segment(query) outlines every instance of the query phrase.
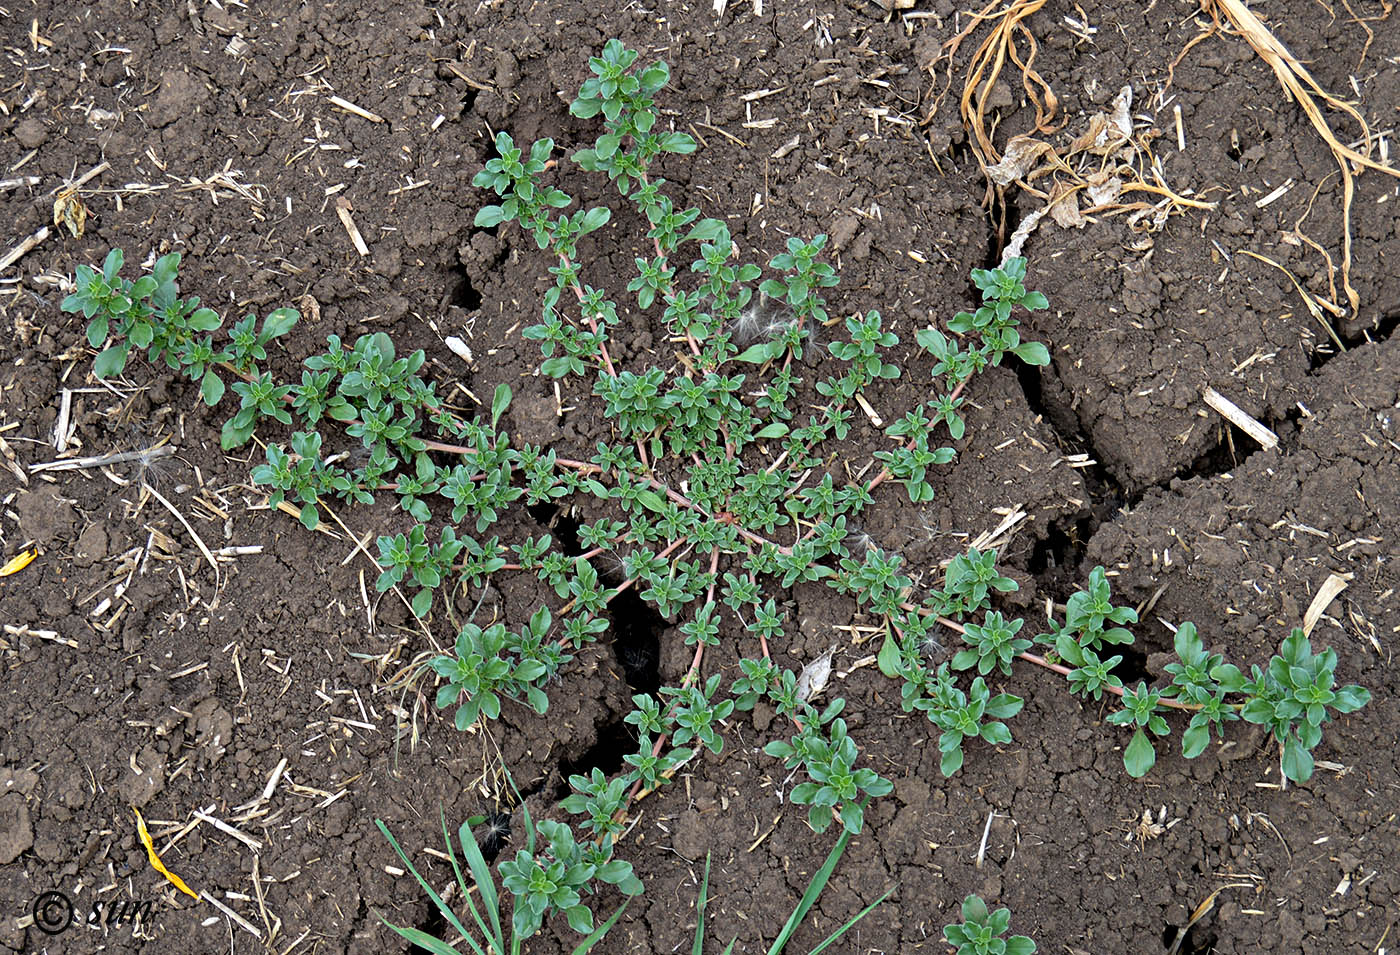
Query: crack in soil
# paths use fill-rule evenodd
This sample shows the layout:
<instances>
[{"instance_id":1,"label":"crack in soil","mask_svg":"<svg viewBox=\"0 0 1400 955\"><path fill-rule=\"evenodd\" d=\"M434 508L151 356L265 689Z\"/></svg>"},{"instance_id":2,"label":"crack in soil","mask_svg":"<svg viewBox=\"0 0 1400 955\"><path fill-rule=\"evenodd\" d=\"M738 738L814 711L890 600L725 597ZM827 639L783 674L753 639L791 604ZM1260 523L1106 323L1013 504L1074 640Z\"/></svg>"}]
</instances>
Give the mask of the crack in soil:
<instances>
[{"instance_id":1,"label":"crack in soil","mask_svg":"<svg viewBox=\"0 0 1400 955\"><path fill-rule=\"evenodd\" d=\"M1343 320L1336 329L1339 338L1349 350L1357 348L1376 345L1389 339L1400 325L1400 310L1394 310L1377 319L1372 325L1359 327L1352 326L1350 322ZM1308 376L1316 375L1329 362L1341 353L1329 337L1319 342L1309 355Z\"/></svg>"}]
</instances>

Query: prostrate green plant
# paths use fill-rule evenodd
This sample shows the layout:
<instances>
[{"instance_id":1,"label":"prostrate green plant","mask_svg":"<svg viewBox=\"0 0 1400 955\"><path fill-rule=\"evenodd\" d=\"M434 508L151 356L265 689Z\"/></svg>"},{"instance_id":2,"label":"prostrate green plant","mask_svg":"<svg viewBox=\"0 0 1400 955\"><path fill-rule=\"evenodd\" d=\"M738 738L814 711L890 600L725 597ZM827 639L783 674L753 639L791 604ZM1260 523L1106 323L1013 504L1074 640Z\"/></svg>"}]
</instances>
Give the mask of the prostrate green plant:
<instances>
[{"instance_id":1,"label":"prostrate green plant","mask_svg":"<svg viewBox=\"0 0 1400 955\"><path fill-rule=\"evenodd\" d=\"M1176 629L1173 646L1178 660L1164 666L1172 682L1155 690L1142 682L1128 689L1110 672L1121 656L1101 660L1097 654L1105 644L1130 645L1134 635L1123 626L1105 628L1105 623L1135 623L1137 615L1129 608L1113 606L1107 576L1101 567L1091 572L1089 589L1071 596L1065 626L1050 621L1051 633L1038 636L1036 641L1052 644L1073 693L1098 700L1106 692L1122 697L1123 708L1109 716L1110 723L1133 728L1133 736L1124 751L1124 766L1134 778L1143 776L1155 765L1156 753L1148 735L1167 736L1171 730L1161 711L1175 709L1192 713L1182 737L1182 756L1197 758L1208 746L1212 730L1221 735L1225 723L1240 719L1268 726L1279 748L1280 769L1285 779L1300 783L1310 779L1315 765L1311 753L1321 740L1322 726L1337 714L1351 713L1370 702L1370 692L1357 685L1335 687L1336 652L1328 648L1315 655L1302 629L1294 628L1265 670L1253 665L1251 679L1219 654L1207 654L1193 622L1184 622ZM1042 659L1026 654L1031 661L1043 663ZM1231 693L1243 699L1227 701Z\"/></svg>"},{"instance_id":2,"label":"prostrate green plant","mask_svg":"<svg viewBox=\"0 0 1400 955\"><path fill-rule=\"evenodd\" d=\"M855 769L858 750L854 740L848 735L846 721L838 717L845 704L844 699L837 698L820 714L808 704L796 698L795 681L788 682L789 671L778 685L768 691L780 715L794 716L800 730L788 742L772 741L763 748L766 754L783 760L788 769L804 768L810 780L795 785L789 797L794 804L809 806L808 824L815 832L823 832L832 823L834 811L843 824L843 835L857 834L863 830L864 808L870 798L886 795L893 789L893 783L867 768Z\"/></svg>"},{"instance_id":3,"label":"prostrate green plant","mask_svg":"<svg viewBox=\"0 0 1400 955\"><path fill-rule=\"evenodd\" d=\"M949 555L941 587L919 584L902 555L880 546L858 528L880 485L896 481L915 505L933 500L932 468L950 463L967 428L961 412L974 377L1011 356L1032 366L1049 363L1045 345L1020 339L1021 315L1048 306L1043 294L1026 289L1024 259L972 273L983 302L939 328L918 329L914 360L928 365L930 400L895 412L868 467L833 468L841 442L869 419L867 394L906 373L891 360L899 338L875 310L832 318L823 293L839 284L821 237L791 237L765 270L742 259L725 223L673 202L653 167L660 157L694 152L691 136L664 128L654 104L670 69L609 40L570 108L576 117L603 117L596 142L572 155L579 169L605 173L645 222L623 305L587 281L587 237L613 220L604 205L566 213L574 199L553 182L563 169L548 138L523 147L501 130L492 157L472 181L497 198L475 215L478 228L521 226L553 262L539 320L521 332L540 347L539 373L596 399L614 430L585 461L517 442L498 426L512 399L508 385L497 386L488 413L466 422L448 410L421 376L424 352L399 355L387 333L360 336L350 348L331 335L325 352L305 359L300 383L280 382L261 367L268 343L292 327L291 309L241 321L222 350L208 336L219 316L176 297L177 257L166 256L134 284L120 278L121 252L114 250L100 272L83 268L63 308L87 314L93 347L115 337L97 361L99 375L119 371L134 346L199 380L211 405L224 394L216 367L232 373L239 406L222 428L226 448L244 444L262 421L290 430L289 446L273 440L252 476L275 505L294 501L304 524L314 527L328 496L364 504L390 491L413 525L378 537L379 591L411 585L413 612L431 618L439 595L483 594L497 572L533 573L559 600L515 632L502 623L460 626L452 651L423 663L443 681L435 699L460 728L499 716L503 698L546 711L546 686L577 650L607 633L609 603L628 588L678 628L694 657L675 684L633 697L637 745L617 775L575 775L565 809L584 816L585 845L550 825L552 862L509 870L525 912L574 911L571 858L609 874L613 841L636 794L662 786L702 749L722 752L724 721L766 699L794 730L764 750L802 775L788 794L817 832L839 821L843 838L862 830L866 801L890 791L891 783L864 765L837 698L818 712L803 678L773 661L789 630L780 592L813 581L848 596L884 630L878 667L901 686L901 704L939 727L943 774L958 772L970 745L1005 744L1023 700L1000 689L1019 659L1063 673L1075 694L1125 699L1113 721L1135 729L1124 758L1130 774L1146 773L1156 756L1148 736L1170 732L1160 709L1190 711L1182 749L1197 756L1225 722L1238 717L1268 725L1279 741L1284 776L1305 780L1325 721L1366 704L1365 689L1333 686L1336 657L1294 634L1268 667L1250 677L1203 649L1189 624L1179 628L1170 685L1125 689L1107 648L1132 643L1133 610L1112 604L1108 576L1100 567L1038 642L1050 646L1045 658L992 600L1017 588L989 549ZM605 515L578 527L579 548L565 551L549 535L508 544L491 532L511 509L541 504ZM650 310L656 339L674 343L680 359L630 348L632 367L621 367L612 336ZM742 641L737 679L706 671L706 650L725 639ZM937 668L927 660L945 630L962 633L965 646ZM824 346L812 342L818 327L833 332Z\"/></svg>"},{"instance_id":4,"label":"prostrate green plant","mask_svg":"<svg viewBox=\"0 0 1400 955\"><path fill-rule=\"evenodd\" d=\"M945 940L956 947L956 955L1032 955L1036 950L1036 943L1029 937L1020 935L1003 938L1009 928L1011 914L1008 907L989 912L987 905L979 896L970 893L963 902L961 908L962 922L946 925L943 930Z\"/></svg>"},{"instance_id":5,"label":"prostrate green plant","mask_svg":"<svg viewBox=\"0 0 1400 955\"><path fill-rule=\"evenodd\" d=\"M144 349L153 365L163 359L168 367L200 381L200 393L208 405L215 405L225 393L225 383L213 366L220 365L247 379L239 393L244 403L240 412L250 424L258 415L274 416L289 424L284 412L265 401L272 392L264 391L256 363L266 359L265 345L289 332L300 316L293 308L279 308L267 315L259 329L255 315L250 314L234 326L227 346L216 349L212 337L206 334L220 328L223 319L210 308L200 306L200 298L179 299L177 279L180 255L172 252L156 260L150 273L133 282L119 276L124 259L121 248L109 251L99 271L83 265L77 267L73 290L60 305L64 312L79 312L91 320L85 332L90 346L99 348L113 335L116 341L97 355L93 373L102 378L122 372L132 349Z\"/></svg>"},{"instance_id":6,"label":"prostrate green plant","mask_svg":"<svg viewBox=\"0 0 1400 955\"><path fill-rule=\"evenodd\" d=\"M502 696L517 702L527 702L539 714L547 712L548 699L542 687L572 656L562 652L558 644L547 640L552 619L549 609L541 606L518 633L510 633L502 623L495 623L484 629L468 622L458 634L452 654L434 657L428 665L446 682L438 689L436 702L439 709L456 705L454 724L464 731L482 716L493 720L499 716Z\"/></svg>"},{"instance_id":7,"label":"prostrate green plant","mask_svg":"<svg viewBox=\"0 0 1400 955\"><path fill-rule=\"evenodd\" d=\"M874 310L844 320L845 336L826 347L837 371L810 384L823 402L804 418L791 407L805 384L799 374L813 326L832 323L822 293L838 283L834 269L820 259L827 238L790 238L763 281L759 265L731 262L734 246L725 223L674 205L650 170L658 156L693 152L690 136L660 129L652 102L670 75L664 62L643 66L635 52L612 40L589 64L593 73L571 107L576 116L605 119L596 143L573 156L582 169L605 172L650 224L651 254L636 257L637 274L627 285L641 311L657 306L672 338L690 349L682 366L617 367L608 345L623 308L583 280L578 241L612 220L605 207L564 213L573 200L545 178L555 149L548 139L522 147L503 130L476 184L494 191L498 201L479 210L476 225L494 228L515 220L555 257L555 286L544 296L542 320L522 333L541 345L541 373L557 378L585 377L617 430L620 444L602 443L588 465L570 464L575 479L538 472L534 496L559 502L578 490L612 501L625 519L581 527L586 556L569 561L549 552L520 560L570 602L560 616L585 614L589 633L614 592L600 585L589 557L606 557L662 616L677 620L696 660L679 687L665 687L630 716L642 740L621 778L635 788L665 781L663 742L721 748L718 726L731 710L768 695L799 728L790 741L769 744L769 752L808 774L790 793L819 831L838 818L847 832L860 831L864 797L888 791L888 781L856 765L859 750L832 708L819 714L796 695L796 675L767 667L770 643L784 639L785 623L775 598L761 589L769 578L782 588L822 580L884 618L902 635L928 633L927 619L987 609L987 589L1015 586L994 569L995 554L957 555L948 592L910 609L916 591L901 556L871 545L850 551L851 529L879 484L894 478L915 503L932 499L929 468L952 461L954 449L929 444L937 423L962 436L961 394L973 376L1011 353L1037 365L1049 361L1044 346L1020 340L1018 310L1044 307L1044 297L1024 289L1024 262L976 274L985 305L953 321L954 339L932 328L917 335L932 356L936 406L919 406L886 431L896 446L875 456L883 468L867 480L842 484L823 467L821 445L849 436L865 389L902 373L887 354L899 341ZM1019 711L1021 700L974 682L970 699L947 675L936 696L924 701L961 763L961 741L969 734L996 743L1011 738L1002 719ZM731 702L717 698L717 674L701 680L702 655L727 626L757 638L761 655L745 656ZM1029 644L1014 637L1020 622L986 619L987 651L998 659ZM685 242L700 246L689 268L699 283L687 288L673 260ZM755 292L780 318L763 326L755 317ZM745 365L766 378L753 391ZM792 527L790 544L774 537Z\"/></svg>"}]
</instances>

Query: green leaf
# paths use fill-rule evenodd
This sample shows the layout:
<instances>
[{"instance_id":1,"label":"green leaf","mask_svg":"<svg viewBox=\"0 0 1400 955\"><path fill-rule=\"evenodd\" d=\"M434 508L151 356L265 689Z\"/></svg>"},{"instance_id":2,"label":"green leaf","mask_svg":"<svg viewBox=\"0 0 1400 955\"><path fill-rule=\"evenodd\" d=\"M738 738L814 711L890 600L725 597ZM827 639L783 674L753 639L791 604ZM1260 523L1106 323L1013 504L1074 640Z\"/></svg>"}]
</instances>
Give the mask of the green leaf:
<instances>
[{"instance_id":1,"label":"green leaf","mask_svg":"<svg viewBox=\"0 0 1400 955\"><path fill-rule=\"evenodd\" d=\"M1371 695L1368 690L1358 685L1348 685L1338 689L1334 700L1331 705L1340 713L1350 713L1364 706L1370 701Z\"/></svg>"},{"instance_id":2,"label":"green leaf","mask_svg":"<svg viewBox=\"0 0 1400 955\"><path fill-rule=\"evenodd\" d=\"M1155 762L1155 750L1142 729L1138 727L1129 745L1124 752L1124 762L1127 772L1134 778L1141 778L1150 770Z\"/></svg>"},{"instance_id":3,"label":"green leaf","mask_svg":"<svg viewBox=\"0 0 1400 955\"><path fill-rule=\"evenodd\" d=\"M1015 355L1028 365L1037 366L1044 366L1050 364L1050 355L1046 346L1042 343L1034 341L1028 341L1020 344L1012 350Z\"/></svg>"},{"instance_id":4,"label":"green leaf","mask_svg":"<svg viewBox=\"0 0 1400 955\"><path fill-rule=\"evenodd\" d=\"M225 422L221 430L221 449L228 450L243 445L250 439L255 429L255 417L251 415L245 415L241 412Z\"/></svg>"},{"instance_id":5,"label":"green leaf","mask_svg":"<svg viewBox=\"0 0 1400 955\"><path fill-rule=\"evenodd\" d=\"M508 217L501 205L487 205L479 209L474 218L474 226L482 228L490 228L498 225Z\"/></svg>"},{"instance_id":6,"label":"green leaf","mask_svg":"<svg viewBox=\"0 0 1400 955\"><path fill-rule=\"evenodd\" d=\"M107 337L109 329L109 318L105 315L96 315L87 327L86 333L89 344L94 348L101 346Z\"/></svg>"},{"instance_id":7,"label":"green leaf","mask_svg":"<svg viewBox=\"0 0 1400 955\"><path fill-rule=\"evenodd\" d=\"M97 378L106 378L118 374L123 370L131 345L127 342L123 342L103 350L94 360L93 371Z\"/></svg>"},{"instance_id":8,"label":"green leaf","mask_svg":"<svg viewBox=\"0 0 1400 955\"><path fill-rule=\"evenodd\" d=\"M758 431L755 435L756 438L761 440L768 439L774 439L782 437L789 433L789 428L785 423L779 422L773 422Z\"/></svg>"},{"instance_id":9,"label":"green leaf","mask_svg":"<svg viewBox=\"0 0 1400 955\"><path fill-rule=\"evenodd\" d=\"M616 133L608 133L598 137L594 151L599 160L607 160L616 154L621 142L621 135Z\"/></svg>"},{"instance_id":10,"label":"green leaf","mask_svg":"<svg viewBox=\"0 0 1400 955\"><path fill-rule=\"evenodd\" d=\"M581 227L581 234L587 234L604 226L611 218L611 210L607 207L592 207L584 215Z\"/></svg>"},{"instance_id":11,"label":"green leaf","mask_svg":"<svg viewBox=\"0 0 1400 955\"><path fill-rule=\"evenodd\" d=\"M221 317L212 309L206 307L197 309L189 318L188 322L189 328L193 331L211 331L218 328L222 323Z\"/></svg>"},{"instance_id":12,"label":"green leaf","mask_svg":"<svg viewBox=\"0 0 1400 955\"><path fill-rule=\"evenodd\" d=\"M890 679L899 678L900 649L892 634L886 633L885 639L877 656L877 664L882 673Z\"/></svg>"},{"instance_id":13,"label":"green leaf","mask_svg":"<svg viewBox=\"0 0 1400 955\"><path fill-rule=\"evenodd\" d=\"M1005 955L1032 955L1036 950L1036 944L1030 937L1017 935L1012 937L1006 941Z\"/></svg>"},{"instance_id":14,"label":"green leaf","mask_svg":"<svg viewBox=\"0 0 1400 955\"><path fill-rule=\"evenodd\" d=\"M1210 735L1208 724L1193 724L1183 732L1182 741L1182 752L1184 757L1188 759L1196 758L1205 750L1209 743Z\"/></svg>"},{"instance_id":15,"label":"green leaf","mask_svg":"<svg viewBox=\"0 0 1400 955\"><path fill-rule=\"evenodd\" d=\"M1246 680L1238 667L1232 664L1221 664L1211 669L1210 674L1211 678L1220 684L1221 688L1227 692L1238 692L1242 690Z\"/></svg>"},{"instance_id":16,"label":"green leaf","mask_svg":"<svg viewBox=\"0 0 1400 955\"><path fill-rule=\"evenodd\" d=\"M686 133L671 132L661 136L660 148L664 151L677 154L686 155L693 153L697 147L696 141Z\"/></svg>"},{"instance_id":17,"label":"green leaf","mask_svg":"<svg viewBox=\"0 0 1400 955\"><path fill-rule=\"evenodd\" d=\"M132 286L129 293L132 300L139 300L148 299L156 290L158 286L157 280L152 275L146 275L138 279Z\"/></svg>"},{"instance_id":18,"label":"green leaf","mask_svg":"<svg viewBox=\"0 0 1400 955\"><path fill-rule=\"evenodd\" d=\"M745 363L762 364L775 358L787 346L781 340L772 342L763 342L752 345L731 360Z\"/></svg>"},{"instance_id":19,"label":"green leaf","mask_svg":"<svg viewBox=\"0 0 1400 955\"><path fill-rule=\"evenodd\" d=\"M994 719L1004 719L1012 717L1019 713L1024 705L1024 700L1012 694L1001 693L987 701L984 712L987 716Z\"/></svg>"},{"instance_id":20,"label":"green leaf","mask_svg":"<svg viewBox=\"0 0 1400 955\"><path fill-rule=\"evenodd\" d=\"M178 268L181 257L179 253L169 253L156 260L152 270L152 275L159 286L164 286L175 281L178 275Z\"/></svg>"},{"instance_id":21,"label":"green leaf","mask_svg":"<svg viewBox=\"0 0 1400 955\"><path fill-rule=\"evenodd\" d=\"M665 86L669 79L669 66L663 61L658 61L641 72L638 78L642 87L648 94L655 93Z\"/></svg>"},{"instance_id":22,"label":"green leaf","mask_svg":"<svg viewBox=\"0 0 1400 955\"><path fill-rule=\"evenodd\" d=\"M727 231L726 225L720 220L708 218L700 220L684 237L683 241L713 242Z\"/></svg>"},{"instance_id":23,"label":"green leaf","mask_svg":"<svg viewBox=\"0 0 1400 955\"><path fill-rule=\"evenodd\" d=\"M212 370L207 370L202 378L200 388L200 394L206 405L213 406L222 398L225 392L225 382Z\"/></svg>"},{"instance_id":24,"label":"green leaf","mask_svg":"<svg viewBox=\"0 0 1400 955\"><path fill-rule=\"evenodd\" d=\"M295 309L286 307L274 309L264 320L259 339L265 342L288 334L300 318L299 312Z\"/></svg>"},{"instance_id":25,"label":"green leaf","mask_svg":"<svg viewBox=\"0 0 1400 955\"><path fill-rule=\"evenodd\" d=\"M565 909L565 915L570 927L580 934L592 933L593 928L592 912L585 905L579 904Z\"/></svg>"},{"instance_id":26,"label":"green leaf","mask_svg":"<svg viewBox=\"0 0 1400 955\"><path fill-rule=\"evenodd\" d=\"M994 744L1005 744L1010 742L1012 738L1009 730L1003 722L991 722L982 727L979 734L984 741Z\"/></svg>"},{"instance_id":27,"label":"green leaf","mask_svg":"<svg viewBox=\"0 0 1400 955\"><path fill-rule=\"evenodd\" d=\"M500 418L510 404L512 397L511 389L507 383L503 382L496 387L494 392L491 409L491 421L493 430L497 425Z\"/></svg>"},{"instance_id":28,"label":"green leaf","mask_svg":"<svg viewBox=\"0 0 1400 955\"><path fill-rule=\"evenodd\" d=\"M314 503L306 503L301 506L299 517L301 523L308 530L315 530L319 522L319 516L318 511Z\"/></svg>"},{"instance_id":29,"label":"green leaf","mask_svg":"<svg viewBox=\"0 0 1400 955\"><path fill-rule=\"evenodd\" d=\"M119 248L113 248L109 252L104 261L102 268L103 276L107 283L111 284L116 277L122 267L124 256L123 251Z\"/></svg>"},{"instance_id":30,"label":"green leaf","mask_svg":"<svg viewBox=\"0 0 1400 955\"><path fill-rule=\"evenodd\" d=\"M1284 743L1281 764L1282 773L1290 780L1296 783L1306 782L1311 776L1314 770L1314 761L1311 755L1294 734L1290 732L1285 738Z\"/></svg>"},{"instance_id":31,"label":"green leaf","mask_svg":"<svg viewBox=\"0 0 1400 955\"><path fill-rule=\"evenodd\" d=\"M654 491L648 489L639 491L636 500L651 511L661 513L665 511L665 506L660 496Z\"/></svg>"},{"instance_id":32,"label":"green leaf","mask_svg":"<svg viewBox=\"0 0 1400 955\"><path fill-rule=\"evenodd\" d=\"M556 356L545 361L540 366L541 372L552 378L561 378L570 373L572 359L567 356Z\"/></svg>"},{"instance_id":33,"label":"green leaf","mask_svg":"<svg viewBox=\"0 0 1400 955\"><path fill-rule=\"evenodd\" d=\"M431 606L433 595L433 590L429 588L424 588L417 593L412 601L412 609L416 617L422 618L426 616Z\"/></svg>"},{"instance_id":34,"label":"green leaf","mask_svg":"<svg viewBox=\"0 0 1400 955\"><path fill-rule=\"evenodd\" d=\"M950 777L960 769L963 763L964 757L960 745L944 753L940 765L940 772L945 777Z\"/></svg>"},{"instance_id":35,"label":"green leaf","mask_svg":"<svg viewBox=\"0 0 1400 955\"><path fill-rule=\"evenodd\" d=\"M595 117L602 109L602 99L585 99L579 98L571 102L569 111L573 116L585 119Z\"/></svg>"},{"instance_id":36,"label":"green leaf","mask_svg":"<svg viewBox=\"0 0 1400 955\"><path fill-rule=\"evenodd\" d=\"M988 916L988 910L984 901L978 896L970 893L964 900L961 906L961 913L965 922L972 922L981 923L985 922Z\"/></svg>"}]
</instances>

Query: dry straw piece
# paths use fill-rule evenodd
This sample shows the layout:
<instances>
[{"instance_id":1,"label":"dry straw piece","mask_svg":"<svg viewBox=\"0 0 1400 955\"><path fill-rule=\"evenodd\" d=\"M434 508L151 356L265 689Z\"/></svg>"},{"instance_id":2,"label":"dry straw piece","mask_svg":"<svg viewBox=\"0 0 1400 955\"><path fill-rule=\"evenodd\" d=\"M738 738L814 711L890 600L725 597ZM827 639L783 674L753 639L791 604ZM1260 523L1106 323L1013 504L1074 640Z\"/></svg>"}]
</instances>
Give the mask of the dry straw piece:
<instances>
[{"instance_id":1,"label":"dry straw piece","mask_svg":"<svg viewBox=\"0 0 1400 955\"><path fill-rule=\"evenodd\" d=\"M1024 21L1042 8L1046 0L992 0L970 17L968 25L943 46L939 57L926 68L935 77L939 63L945 60L950 81L953 58L961 44L987 23L992 27L971 58L963 84L959 112L971 136L971 147L988 181L988 199L1011 183L1046 202L1042 210L1064 227L1084 225L1086 214L1132 212L1131 226L1151 231L1159 227L1168 215L1190 208L1208 209L1216 206L1176 193L1163 180L1160 164L1150 149L1151 135L1134 135L1130 116L1131 94L1121 94L1112 113L1092 116L1089 129L1061 153L1046 138L1064 127L1053 123L1059 102L1047 82L1034 68L1038 44ZM1372 132L1358 108L1328 93L1243 0L1199 0L1214 24L1192 39L1170 65L1167 86L1178 63L1192 47L1223 29L1222 16L1273 70L1288 96L1297 102L1338 163L1343 183L1342 287L1354 319L1361 301L1351 282L1352 246L1351 215L1356 175L1369 168L1400 178L1400 168L1372 158ZM987 120L989 100L1008 61L1021 71L1023 89L1036 111L1035 126L1027 133L1010 136L1004 155L993 143ZM1322 106L1347 114L1360 128L1359 150L1339 141L1325 118ZM1118 202L1120 194L1139 190L1162 197L1156 204ZM947 90L946 86L935 98L923 122L930 124ZM1177 120L1177 150L1185 149L1185 133ZM1052 176L1049 188L1036 188L1034 181ZM1367 50L1374 33L1360 18L1355 19L1368 33ZM1343 311L1338 305L1320 300L1336 316ZM1329 281L1333 270L1330 255L1308 239L1328 259ZM1080 209L1081 192L1089 207ZM1087 161L1098 156L1097 170ZM1028 52L1021 55L1018 40Z\"/></svg>"},{"instance_id":2,"label":"dry straw piece","mask_svg":"<svg viewBox=\"0 0 1400 955\"><path fill-rule=\"evenodd\" d=\"M1351 208L1354 196L1354 173L1352 166L1375 169L1400 179L1400 169L1371 159L1371 131L1364 118L1354 106L1331 95L1321 88L1307 69L1241 0L1202 0L1203 8L1218 22L1218 13L1223 12L1237 30L1274 71L1284 89L1302 109L1317 132L1327 144L1339 165L1343 182L1343 244L1342 273L1343 289L1355 317L1359 307L1359 298L1350 281L1351 257ZM1364 153L1341 143L1333 133L1317 101L1349 115L1361 128Z\"/></svg>"},{"instance_id":3,"label":"dry straw piece","mask_svg":"<svg viewBox=\"0 0 1400 955\"><path fill-rule=\"evenodd\" d=\"M987 203L1011 184L1045 203L1022 222L1028 233L1048 213L1062 228L1083 227L1092 215L1129 214L1131 227L1154 232L1169 215L1188 209L1214 209L1216 204L1184 196L1168 186L1150 146L1156 132L1135 130L1132 117L1133 87L1123 86L1108 112L1097 112L1068 144L1056 146L1049 138L1064 129L1065 121L1055 122L1059 101L1047 81L1033 68L1039 45L1024 21L1042 8L1046 0L1015 0L999 11L1000 0L990 0L961 32L944 44L940 57L927 67L934 74L940 61L947 59L949 73L956 50L983 24L991 22L991 29L972 56L964 78L959 113L971 136L971 148L988 182ZM1033 129L1010 137L1003 153L994 144L986 113L1006 63L1020 70L1023 88L1036 113ZM1124 194L1138 192L1160 197L1152 201L1127 201ZM945 94L939 93L923 122L931 122ZM999 235L1006 241L1004 219L999 224ZM1018 40L1026 47L1024 57L1018 48Z\"/></svg>"}]
</instances>

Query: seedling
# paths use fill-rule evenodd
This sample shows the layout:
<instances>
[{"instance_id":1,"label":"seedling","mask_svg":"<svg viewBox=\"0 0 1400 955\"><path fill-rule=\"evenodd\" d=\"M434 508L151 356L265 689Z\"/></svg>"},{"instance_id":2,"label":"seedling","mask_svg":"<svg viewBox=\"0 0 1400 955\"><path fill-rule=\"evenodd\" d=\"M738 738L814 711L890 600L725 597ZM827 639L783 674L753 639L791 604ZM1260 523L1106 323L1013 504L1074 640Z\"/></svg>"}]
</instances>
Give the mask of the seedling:
<instances>
[{"instance_id":1,"label":"seedling","mask_svg":"<svg viewBox=\"0 0 1400 955\"><path fill-rule=\"evenodd\" d=\"M956 955L1032 955L1036 950L1036 944L1030 937L1018 935L1003 939L1009 928L1011 914L1008 907L989 912L987 905L979 896L972 894L966 897L961 906L962 922L946 925L943 930L945 940L956 947Z\"/></svg>"}]
</instances>

